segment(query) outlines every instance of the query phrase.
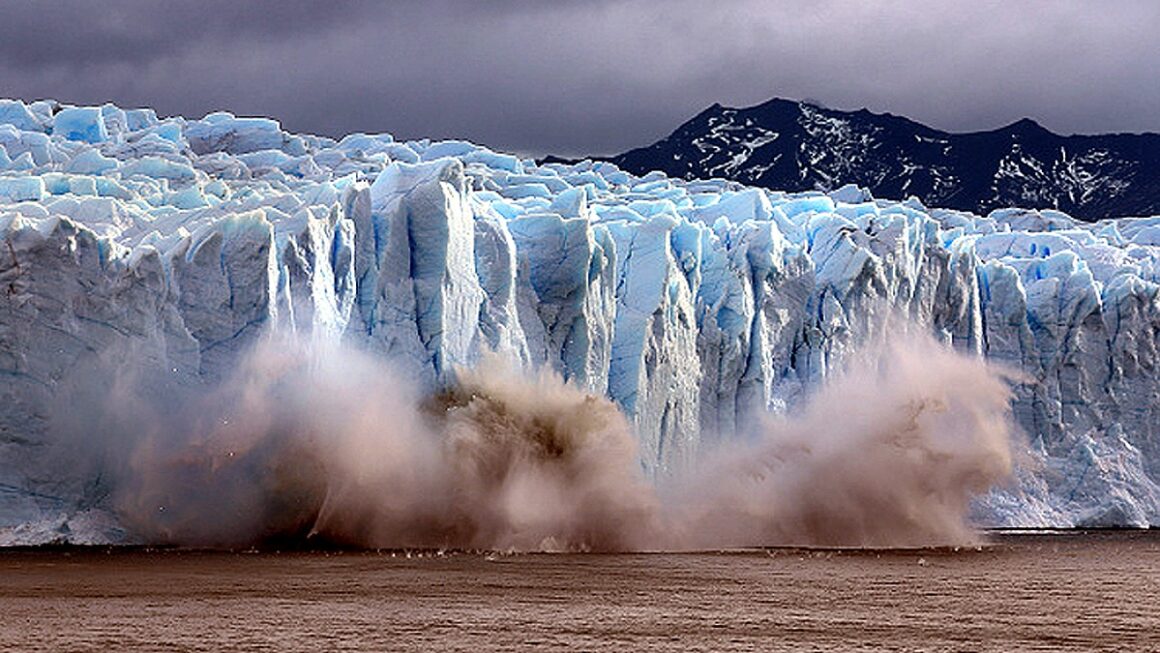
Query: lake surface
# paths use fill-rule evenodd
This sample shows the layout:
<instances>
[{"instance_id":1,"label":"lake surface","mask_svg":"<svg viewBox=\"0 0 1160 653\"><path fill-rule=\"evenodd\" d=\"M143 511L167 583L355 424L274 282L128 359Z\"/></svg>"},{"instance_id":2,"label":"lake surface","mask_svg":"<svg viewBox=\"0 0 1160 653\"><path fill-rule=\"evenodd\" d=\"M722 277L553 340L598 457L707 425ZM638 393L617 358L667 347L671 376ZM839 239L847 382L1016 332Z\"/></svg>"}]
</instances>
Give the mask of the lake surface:
<instances>
[{"instance_id":1,"label":"lake surface","mask_svg":"<svg viewBox=\"0 0 1160 653\"><path fill-rule=\"evenodd\" d=\"M1160 651L1160 531L1075 534L995 535L981 548L868 552L788 549L714 553L611 555L406 554L399 552L321 553L218 553L134 550L12 551L0 553L0 651L186 651L669 650L674 651L767 650Z\"/></svg>"}]
</instances>

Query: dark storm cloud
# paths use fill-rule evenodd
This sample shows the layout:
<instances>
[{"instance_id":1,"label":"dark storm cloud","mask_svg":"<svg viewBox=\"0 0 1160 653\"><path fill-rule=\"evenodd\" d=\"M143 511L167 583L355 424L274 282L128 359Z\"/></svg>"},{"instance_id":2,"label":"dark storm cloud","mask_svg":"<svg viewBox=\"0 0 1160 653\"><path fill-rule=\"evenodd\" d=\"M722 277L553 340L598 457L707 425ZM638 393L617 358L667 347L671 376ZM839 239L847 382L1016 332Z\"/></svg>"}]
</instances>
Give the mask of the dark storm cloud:
<instances>
[{"instance_id":1,"label":"dark storm cloud","mask_svg":"<svg viewBox=\"0 0 1160 653\"><path fill-rule=\"evenodd\" d=\"M215 109L276 116L291 130L335 134L356 131L388 131L402 137L457 137L524 152L607 153L650 142L712 102L747 106L772 97L811 98L839 108L867 108L902 114L948 130L994 128L1028 115L1061 132L1160 131L1160 43L1151 32L1160 22L1160 4L1152 0L969 2L822 0L759 1L465 0L374 2L357 0L236 2L224 0L0 2L0 96L155 106L163 114L199 115Z\"/></svg>"}]
</instances>

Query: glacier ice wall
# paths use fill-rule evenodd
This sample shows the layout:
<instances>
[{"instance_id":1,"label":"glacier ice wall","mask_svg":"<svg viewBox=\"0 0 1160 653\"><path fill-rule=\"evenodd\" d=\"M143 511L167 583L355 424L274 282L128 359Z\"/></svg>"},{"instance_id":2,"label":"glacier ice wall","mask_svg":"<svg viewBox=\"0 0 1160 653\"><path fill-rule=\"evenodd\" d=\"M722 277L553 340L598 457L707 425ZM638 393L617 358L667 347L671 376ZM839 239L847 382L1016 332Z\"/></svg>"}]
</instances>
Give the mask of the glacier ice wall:
<instances>
[{"instance_id":1,"label":"glacier ice wall","mask_svg":"<svg viewBox=\"0 0 1160 653\"><path fill-rule=\"evenodd\" d=\"M984 216L878 199L850 186L833 193L784 194L718 180L682 181L654 173L638 178L604 162L544 165L460 141L396 141L389 135L352 134L340 140L284 132L276 121L215 113L198 120L158 117L153 111L2 100L0 115L0 542L69 537L110 526L100 513L101 483L80 467L53 464L51 424L78 371L130 352L181 379L215 378L274 326L320 342L341 342L387 357L404 373L433 390L491 349L529 365L552 367L577 386L612 398L635 424L643 468L656 475L683 466L714 441L741 437L763 412L791 410L862 341L888 336L904 317L952 345L1021 371L1014 413L1029 439L1018 480L979 503L979 519L998 526L1160 525L1160 302L1160 216L1082 223L1055 211L1000 210Z\"/></svg>"}]
</instances>

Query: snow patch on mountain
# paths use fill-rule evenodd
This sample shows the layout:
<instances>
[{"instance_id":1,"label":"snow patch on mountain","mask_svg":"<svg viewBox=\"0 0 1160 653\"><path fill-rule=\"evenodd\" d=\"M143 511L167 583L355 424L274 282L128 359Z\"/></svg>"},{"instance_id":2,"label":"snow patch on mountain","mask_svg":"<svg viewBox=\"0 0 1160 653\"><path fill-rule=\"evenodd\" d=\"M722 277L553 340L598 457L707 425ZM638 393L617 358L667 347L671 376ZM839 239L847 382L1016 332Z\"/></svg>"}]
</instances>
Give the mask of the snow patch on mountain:
<instances>
[{"instance_id":1,"label":"snow patch on mountain","mask_svg":"<svg viewBox=\"0 0 1160 653\"><path fill-rule=\"evenodd\" d=\"M622 169L642 175L657 169L683 179L719 177L774 190L831 192L849 183L864 187L879 197L917 197L926 204L983 213L1010 206L1064 210L1084 220L1160 213L1160 134L1056 135L1027 119L993 131L956 134L939 131L901 117L864 111L839 111L809 103L776 99L743 109L715 105L694 117L661 141L610 158Z\"/></svg>"}]
</instances>

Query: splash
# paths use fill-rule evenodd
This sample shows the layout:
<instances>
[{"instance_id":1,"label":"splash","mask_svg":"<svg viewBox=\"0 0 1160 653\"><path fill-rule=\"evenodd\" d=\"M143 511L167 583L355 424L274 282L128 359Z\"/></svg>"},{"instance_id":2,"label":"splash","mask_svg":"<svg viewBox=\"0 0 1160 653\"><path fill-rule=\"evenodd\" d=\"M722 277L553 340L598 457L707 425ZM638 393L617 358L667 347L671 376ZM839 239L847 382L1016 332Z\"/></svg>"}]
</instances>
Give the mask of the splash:
<instances>
[{"instance_id":1,"label":"splash","mask_svg":"<svg viewBox=\"0 0 1160 653\"><path fill-rule=\"evenodd\" d=\"M427 400L370 355L272 338L246 356L233 375L210 388L167 388L159 393L135 371L121 376L103 403L103 432L139 431L137 442L117 441L133 453L114 470L113 504L125 523L145 542L234 547L257 543L310 542L366 547L441 547L511 550L632 550L647 546L658 510L653 493L640 475L634 438L628 422L610 401L577 391L549 372L526 377L491 357L475 370L464 370L457 386ZM153 388L152 397L138 400L144 384Z\"/></svg>"},{"instance_id":2,"label":"splash","mask_svg":"<svg viewBox=\"0 0 1160 653\"><path fill-rule=\"evenodd\" d=\"M968 543L976 537L967 519L970 499L1010 476L1012 470L1010 396L1009 377L982 361L953 352L925 337L909 335L861 352L847 369L821 388L798 415L788 418L769 418L758 441L718 452L691 479L680 482L674 490L679 542L687 546L802 545L890 547Z\"/></svg>"},{"instance_id":3,"label":"splash","mask_svg":"<svg viewBox=\"0 0 1160 653\"><path fill-rule=\"evenodd\" d=\"M229 377L210 387L168 387L144 383L140 373L121 374L102 403L97 430L121 434L109 440L131 455L107 452L104 472L114 479L111 500L124 523L143 541L230 547L285 541L368 547L620 551L775 545L889 546L963 543L974 538L967 516L970 500L1011 473L1010 388L1004 376L980 360L956 354L924 338L909 336L862 352L846 370L826 384L793 417L769 418L756 439L707 453L701 465L653 484L641 472L631 424L609 400L579 391L548 370L531 375L490 356L439 395L425 397L378 360L358 353L272 337L253 350ZM152 396L137 400L146 384Z\"/></svg>"},{"instance_id":4,"label":"splash","mask_svg":"<svg viewBox=\"0 0 1160 653\"><path fill-rule=\"evenodd\" d=\"M657 508L653 493L640 475L634 438L627 421L609 400L583 393L565 384L559 376L545 371L533 377L524 376L493 357L474 370L463 370L458 384L423 405L426 420L408 418L414 427L406 441L427 443L420 456L384 473L382 459L407 460L407 447L393 447L390 452L371 452L380 441L382 430L371 423L355 431L355 438L367 445L350 456L351 450L341 446L335 468L343 479L363 479L362 483L338 481L319 517L317 531L333 538L378 547L420 545L509 550L631 550L645 547L655 532ZM401 505L382 498L403 494L418 487L424 500L414 496Z\"/></svg>"}]
</instances>

